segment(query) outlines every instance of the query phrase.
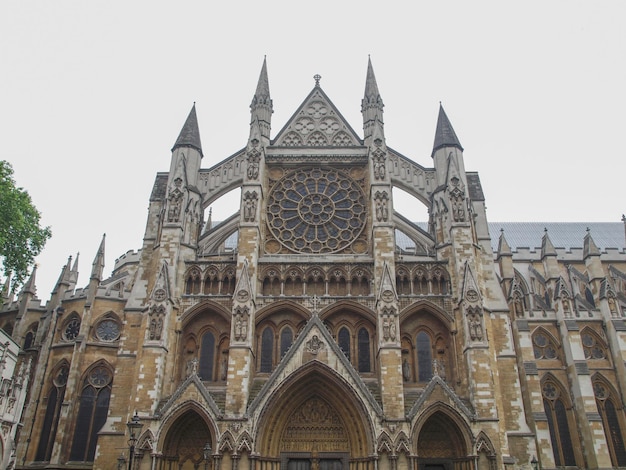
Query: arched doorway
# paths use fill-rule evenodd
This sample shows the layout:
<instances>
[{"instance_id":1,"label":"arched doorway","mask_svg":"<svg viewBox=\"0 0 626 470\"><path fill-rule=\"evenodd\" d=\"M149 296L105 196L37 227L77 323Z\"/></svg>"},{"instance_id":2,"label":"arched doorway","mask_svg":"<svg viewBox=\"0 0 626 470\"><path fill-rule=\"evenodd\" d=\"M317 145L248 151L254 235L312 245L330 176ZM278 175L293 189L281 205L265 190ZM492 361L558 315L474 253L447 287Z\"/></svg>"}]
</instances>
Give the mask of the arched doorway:
<instances>
[{"instance_id":1,"label":"arched doorway","mask_svg":"<svg viewBox=\"0 0 626 470\"><path fill-rule=\"evenodd\" d=\"M203 449L208 442L214 450L215 444L208 426L204 418L199 415L197 411L190 409L178 416L169 428L163 442L162 454L163 467L158 467L167 470L194 470L204 463Z\"/></svg>"},{"instance_id":2,"label":"arched doorway","mask_svg":"<svg viewBox=\"0 0 626 470\"><path fill-rule=\"evenodd\" d=\"M456 421L443 412L436 412L427 418L419 431L417 443L418 470L474 470L474 459L470 455L468 442Z\"/></svg>"},{"instance_id":3,"label":"arched doorway","mask_svg":"<svg viewBox=\"0 0 626 470\"><path fill-rule=\"evenodd\" d=\"M257 426L257 438L261 467L270 470L350 470L353 462L360 461L362 470L367 470L373 447L372 433L369 415L357 394L340 379L332 369L315 361L295 373L274 393L265 406ZM373 459L370 463L373 470L374 466Z\"/></svg>"}]
</instances>

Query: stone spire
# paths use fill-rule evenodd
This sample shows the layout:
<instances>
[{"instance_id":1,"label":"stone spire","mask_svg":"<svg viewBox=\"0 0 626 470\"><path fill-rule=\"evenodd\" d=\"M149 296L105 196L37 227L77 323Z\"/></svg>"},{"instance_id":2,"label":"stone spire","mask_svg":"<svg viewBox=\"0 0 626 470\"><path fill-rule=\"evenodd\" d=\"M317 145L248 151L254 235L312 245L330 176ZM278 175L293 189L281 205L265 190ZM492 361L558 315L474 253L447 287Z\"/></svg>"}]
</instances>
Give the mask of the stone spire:
<instances>
[{"instance_id":1,"label":"stone spire","mask_svg":"<svg viewBox=\"0 0 626 470\"><path fill-rule=\"evenodd\" d=\"M587 232L584 238L583 255L583 260L591 256L600 256L600 251L592 238L590 229L587 229Z\"/></svg>"},{"instance_id":2,"label":"stone spire","mask_svg":"<svg viewBox=\"0 0 626 470\"><path fill-rule=\"evenodd\" d=\"M501 228L501 233L499 239L497 252L497 256L498 258L502 256L512 256L511 248L510 247L505 237L503 228L502 230Z\"/></svg>"},{"instance_id":3,"label":"stone spire","mask_svg":"<svg viewBox=\"0 0 626 470\"><path fill-rule=\"evenodd\" d=\"M251 110L251 126L257 126L260 136L269 140L271 127L271 116L273 112L273 104L270 96L269 83L267 69L266 59L265 56L258 81L256 90L250 106ZM252 129L251 134L253 133Z\"/></svg>"},{"instance_id":4,"label":"stone spire","mask_svg":"<svg viewBox=\"0 0 626 470\"><path fill-rule=\"evenodd\" d=\"M63 294L71 284L70 280L71 274L72 256L68 256L68 262L63 267L59 277L52 292L54 294L59 292ZM61 285L65 285L66 288L61 290L59 289Z\"/></svg>"},{"instance_id":5,"label":"stone spire","mask_svg":"<svg viewBox=\"0 0 626 470\"><path fill-rule=\"evenodd\" d=\"M185 147L192 148L198 151L201 157L203 156L201 144L200 135L195 106L195 101L191 110L172 149L172 153L176 148Z\"/></svg>"},{"instance_id":6,"label":"stone spire","mask_svg":"<svg viewBox=\"0 0 626 470\"><path fill-rule=\"evenodd\" d=\"M548 234L547 229L544 229L544 234L542 238L541 251L541 259L543 259L547 256L557 256L556 250Z\"/></svg>"},{"instance_id":7,"label":"stone spire","mask_svg":"<svg viewBox=\"0 0 626 470\"><path fill-rule=\"evenodd\" d=\"M384 105L379 92L370 57L368 57L368 64L364 97L362 100L362 106L361 110L363 118L364 139L367 140L372 137L383 139L383 109Z\"/></svg>"},{"instance_id":8,"label":"stone spire","mask_svg":"<svg viewBox=\"0 0 626 470\"><path fill-rule=\"evenodd\" d=\"M24 285L22 289L22 293L29 293L33 295L36 295L36 287L35 283L36 277L37 265L35 265L27 281Z\"/></svg>"},{"instance_id":9,"label":"stone spire","mask_svg":"<svg viewBox=\"0 0 626 470\"><path fill-rule=\"evenodd\" d=\"M455 147L463 151L463 149L447 116L440 102L439 114L438 118L434 142L432 154L432 157L438 149L445 147Z\"/></svg>"},{"instance_id":10,"label":"stone spire","mask_svg":"<svg viewBox=\"0 0 626 470\"><path fill-rule=\"evenodd\" d=\"M103 271L105 262L105 240L106 234L103 234L101 242L99 248L92 264L92 270L91 274L90 279L94 279L100 281L102 280Z\"/></svg>"}]
</instances>

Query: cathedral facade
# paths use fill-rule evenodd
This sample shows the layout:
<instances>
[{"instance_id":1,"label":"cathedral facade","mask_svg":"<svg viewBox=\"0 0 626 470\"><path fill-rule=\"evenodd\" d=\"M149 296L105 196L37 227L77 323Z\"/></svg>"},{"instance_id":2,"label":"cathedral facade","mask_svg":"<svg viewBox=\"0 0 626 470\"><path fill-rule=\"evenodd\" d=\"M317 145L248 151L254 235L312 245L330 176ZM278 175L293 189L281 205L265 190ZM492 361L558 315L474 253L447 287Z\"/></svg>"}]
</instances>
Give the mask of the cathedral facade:
<instances>
[{"instance_id":1,"label":"cathedral facade","mask_svg":"<svg viewBox=\"0 0 626 470\"><path fill-rule=\"evenodd\" d=\"M626 390L626 260L623 223L592 225L570 246L559 240L578 235L568 224L529 234L530 225L514 224L499 233L487 220L479 173L466 171L462 146L445 112L440 107L432 153L425 167L387 146L383 121L383 103L370 62L362 101L363 135L354 131L317 82L307 97L276 136L270 133L273 108L265 61L252 102L249 138L243 150L206 169L194 105L172 149L170 170L155 175L142 248L119 257L109 278L103 277L104 237L97 252L87 287L77 288L77 269L69 259L49 300L43 305L35 295L35 273L15 299L8 297L0 312L0 325L19 344L21 361L27 365L28 395L11 465L15 468L77 469L346 470L466 470L582 468L603 469L626 467L624 398ZM402 189L428 208L429 222L421 224L394 210L393 188ZM217 223L211 222L209 207L232 189L240 189L240 205L231 217ZM538 250L524 244L530 235L538 237Z\"/></svg>"}]
</instances>

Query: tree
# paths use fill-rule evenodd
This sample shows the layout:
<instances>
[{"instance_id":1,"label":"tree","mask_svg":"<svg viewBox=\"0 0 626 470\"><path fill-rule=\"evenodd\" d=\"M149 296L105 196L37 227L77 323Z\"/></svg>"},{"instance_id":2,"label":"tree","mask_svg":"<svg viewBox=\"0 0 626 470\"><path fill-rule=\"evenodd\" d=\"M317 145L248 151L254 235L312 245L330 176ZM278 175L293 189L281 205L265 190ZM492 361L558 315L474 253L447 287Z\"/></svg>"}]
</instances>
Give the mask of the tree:
<instances>
[{"instance_id":1,"label":"tree","mask_svg":"<svg viewBox=\"0 0 626 470\"><path fill-rule=\"evenodd\" d=\"M42 250L45 244L51 235L50 227L40 228L40 213L33 204L29 194L23 188L17 187L13 178L13 170L10 163L0 160L0 264L5 276L12 276L12 288L14 289L23 282L28 273L28 269L34 264L34 259Z\"/></svg>"}]
</instances>

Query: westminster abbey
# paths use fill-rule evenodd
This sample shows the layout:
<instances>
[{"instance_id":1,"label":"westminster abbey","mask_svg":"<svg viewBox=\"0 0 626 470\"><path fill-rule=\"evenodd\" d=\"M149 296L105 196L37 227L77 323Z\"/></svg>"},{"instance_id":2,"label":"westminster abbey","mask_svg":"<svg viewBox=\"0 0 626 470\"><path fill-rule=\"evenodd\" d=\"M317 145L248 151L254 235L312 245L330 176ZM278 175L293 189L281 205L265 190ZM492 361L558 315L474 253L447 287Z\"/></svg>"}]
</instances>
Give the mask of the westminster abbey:
<instances>
[{"instance_id":1,"label":"westminster abbey","mask_svg":"<svg viewBox=\"0 0 626 470\"><path fill-rule=\"evenodd\" d=\"M143 244L118 258L110 276L104 276L104 237L100 242L87 285L77 287L78 269L68 260L49 300L43 303L36 296L34 273L17 296L3 295L0 326L15 344L15 363L0 383L0 411L10 403L25 403L0 416L0 452L3 468L29 469L234 470L466 470L586 468L597 469L626 468L626 309L626 263L624 223L489 223L484 196L478 172L466 171L462 145L444 109L440 106L431 156L407 157L392 149L385 136L383 102L370 61L367 66L362 103L362 133L353 129L323 90L317 75L312 89L279 132L271 133L273 106L265 61L252 99L249 136L242 148L220 162L205 161L194 104L173 146L170 167L154 177ZM240 204L226 220L211 221L210 207L231 190L240 191ZM393 207L399 189L427 208L429 221L419 221Z\"/></svg>"}]
</instances>

